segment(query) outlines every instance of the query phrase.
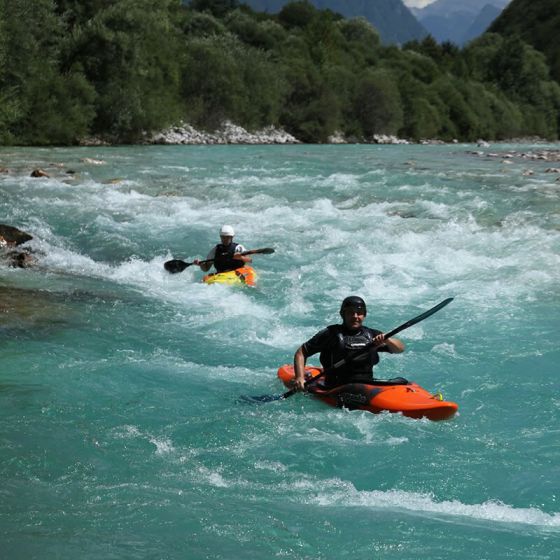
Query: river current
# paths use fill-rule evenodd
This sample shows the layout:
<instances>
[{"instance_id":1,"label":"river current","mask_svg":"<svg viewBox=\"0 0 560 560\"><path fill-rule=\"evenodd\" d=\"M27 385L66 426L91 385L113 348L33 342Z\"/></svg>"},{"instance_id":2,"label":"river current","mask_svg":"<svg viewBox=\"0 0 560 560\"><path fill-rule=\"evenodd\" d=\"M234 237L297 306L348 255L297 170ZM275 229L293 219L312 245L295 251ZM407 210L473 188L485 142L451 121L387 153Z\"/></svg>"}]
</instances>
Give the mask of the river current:
<instances>
[{"instance_id":1,"label":"river current","mask_svg":"<svg viewBox=\"0 0 560 560\"><path fill-rule=\"evenodd\" d=\"M0 149L1 212L0 221L31 233L38 263L31 269L0 268L0 557L8 559L326 559L554 559L560 548L560 184L547 161L485 156L491 152L543 150L542 146L501 145L484 148L461 144L436 146L192 146L94 148ZM388 331L451 296L455 301L431 317L399 334L407 349L400 355L383 354L375 376L386 378L402 375L460 405L455 419L441 422L331 408L303 393L286 400L258 405L240 402L241 395L280 394L284 389L276 377L277 367L290 362L297 347L324 326L338 322L340 300L351 293L361 295L368 303L367 325ZM257 289L203 284L197 266L171 276L162 268L165 260L203 258L217 241L221 224L231 224L245 248L274 247L275 253L253 257L260 277ZM46 169L49 178L30 178L35 167Z\"/></svg>"}]
</instances>

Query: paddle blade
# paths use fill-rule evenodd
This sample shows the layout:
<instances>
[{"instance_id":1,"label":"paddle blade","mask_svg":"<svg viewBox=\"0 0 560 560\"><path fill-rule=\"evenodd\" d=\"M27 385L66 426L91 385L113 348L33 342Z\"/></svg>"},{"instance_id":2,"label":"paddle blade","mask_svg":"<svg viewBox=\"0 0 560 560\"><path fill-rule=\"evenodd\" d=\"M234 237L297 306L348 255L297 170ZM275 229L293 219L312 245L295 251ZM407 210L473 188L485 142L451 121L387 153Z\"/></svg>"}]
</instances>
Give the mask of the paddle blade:
<instances>
[{"instance_id":1,"label":"paddle blade","mask_svg":"<svg viewBox=\"0 0 560 560\"><path fill-rule=\"evenodd\" d=\"M269 395L251 396L245 395L240 397L239 400L241 402L253 404L258 404L278 401L283 400L297 393L296 389L291 389L280 395Z\"/></svg>"},{"instance_id":2,"label":"paddle blade","mask_svg":"<svg viewBox=\"0 0 560 560\"><path fill-rule=\"evenodd\" d=\"M184 261L178 259L174 259L164 263L164 268L170 273L177 273L181 272L191 265L193 263L188 263Z\"/></svg>"},{"instance_id":3,"label":"paddle blade","mask_svg":"<svg viewBox=\"0 0 560 560\"><path fill-rule=\"evenodd\" d=\"M263 395L257 396L241 395L238 400L243 403L248 404L260 404L272 402L284 399L284 395Z\"/></svg>"}]
</instances>

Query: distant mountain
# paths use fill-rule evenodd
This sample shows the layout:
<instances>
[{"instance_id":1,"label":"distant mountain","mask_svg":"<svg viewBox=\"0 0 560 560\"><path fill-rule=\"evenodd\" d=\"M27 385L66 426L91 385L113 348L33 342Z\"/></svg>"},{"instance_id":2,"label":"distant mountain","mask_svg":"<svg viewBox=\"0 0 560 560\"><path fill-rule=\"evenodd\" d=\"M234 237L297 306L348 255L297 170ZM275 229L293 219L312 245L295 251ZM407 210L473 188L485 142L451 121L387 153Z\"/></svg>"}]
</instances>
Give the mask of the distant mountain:
<instances>
[{"instance_id":1,"label":"distant mountain","mask_svg":"<svg viewBox=\"0 0 560 560\"><path fill-rule=\"evenodd\" d=\"M484 32L487 28L511 0L470 0L459 3L455 0L437 0L424 8L415 8L411 10L419 21L438 42L449 41L461 45L467 41L472 39Z\"/></svg>"},{"instance_id":2,"label":"distant mountain","mask_svg":"<svg viewBox=\"0 0 560 560\"><path fill-rule=\"evenodd\" d=\"M466 43L483 34L490 26L495 19L500 15L501 11L496 5L488 4L484 6L463 36L461 43Z\"/></svg>"},{"instance_id":3,"label":"distant mountain","mask_svg":"<svg viewBox=\"0 0 560 560\"><path fill-rule=\"evenodd\" d=\"M401 44L414 39L421 39L426 36L427 32L401 0L308 0L319 9L329 9L348 18L352 17L363 16L377 29L384 44ZM291 0L239 0L255 10L270 13L276 13Z\"/></svg>"},{"instance_id":4,"label":"distant mountain","mask_svg":"<svg viewBox=\"0 0 560 560\"><path fill-rule=\"evenodd\" d=\"M560 82L560 0L513 0L492 25L489 31L509 36L518 35L525 41L546 55L552 76L556 81Z\"/></svg>"}]
</instances>

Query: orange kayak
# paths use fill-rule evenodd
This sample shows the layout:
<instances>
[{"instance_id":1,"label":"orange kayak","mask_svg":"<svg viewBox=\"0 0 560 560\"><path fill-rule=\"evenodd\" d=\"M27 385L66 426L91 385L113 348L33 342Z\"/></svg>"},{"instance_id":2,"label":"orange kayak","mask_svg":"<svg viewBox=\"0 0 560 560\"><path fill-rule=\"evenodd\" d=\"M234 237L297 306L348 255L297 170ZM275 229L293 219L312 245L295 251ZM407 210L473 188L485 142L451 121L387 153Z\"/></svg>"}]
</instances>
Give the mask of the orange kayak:
<instances>
[{"instance_id":1,"label":"orange kayak","mask_svg":"<svg viewBox=\"0 0 560 560\"><path fill-rule=\"evenodd\" d=\"M246 285L251 287L255 287L258 278L257 274L253 268L249 266L245 266L235 270L219 273L214 273L208 274L203 277L203 282L209 284L218 283L232 285Z\"/></svg>"},{"instance_id":2,"label":"orange kayak","mask_svg":"<svg viewBox=\"0 0 560 560\"><path fill-rule=\"evenodd\" d=\"M308 385L308 392L332 406L347 408L351 410L364 410L374 413L386 411L393 413L399 413L412 418L421 418L425 417L431 420L443 420L451 418L458 411L458 405L452 402L444 401L440 393L431 394L416 383L410 382L402 378L384 381L377 380L371 384L354 383L339 386L332 389L326 389L320 378L316 384ZM294 377L294 370L292 365L282 365L278 371L278 376L287 388L291 388ZM322 372L322 368L307 366L305 370L306 379L310 380Z\"/></svg>"}]
</instances>

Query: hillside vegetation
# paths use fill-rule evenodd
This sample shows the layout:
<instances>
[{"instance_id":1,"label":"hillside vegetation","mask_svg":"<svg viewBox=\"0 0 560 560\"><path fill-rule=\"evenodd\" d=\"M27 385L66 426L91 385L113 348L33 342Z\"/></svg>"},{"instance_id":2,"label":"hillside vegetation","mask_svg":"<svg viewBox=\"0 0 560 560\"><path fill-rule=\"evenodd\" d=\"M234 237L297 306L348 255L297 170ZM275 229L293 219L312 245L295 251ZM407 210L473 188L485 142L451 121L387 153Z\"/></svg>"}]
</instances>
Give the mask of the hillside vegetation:
<instances>
[{"instance_id":1,"label":"hillside vegetation","mask_svg":"<svg viewBox=\"0 0 560 560\"><path fill-rule=\"evenodd\" d=\"M182 120L211 131L227 118L249 129L276 124L305 142L323 142L337 130L358 141L367 141L377 132L415 139L432 138L467 140L508 138L529 135L557 139L560 107L560 85L550 79L546 56L514 35L485 34L462 51L450 44L439 45L431 38L399 47L382 45L376 31L364 18L345 19L331 11L320 11L303 0L286 5L277 15L257 13L233 0L194 0L188 8L173 0L0 0L0 143L29 145L72 144L86 136L96 135L114 142L138 142L144 131L155 131Z\"/></svg>"},{"instance_id":2,"label":"hillside vegetation","mask_svg":"<svg viewBox=\"0 0 560 560\"><path fill-rule=\"evenodd\" d=\"M514 0L492 25L489 31L507 35L515 34L524 41L544 53L550 66L552 78L560 82L560 0Z\"/></svg>"}]
</instances>

